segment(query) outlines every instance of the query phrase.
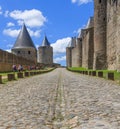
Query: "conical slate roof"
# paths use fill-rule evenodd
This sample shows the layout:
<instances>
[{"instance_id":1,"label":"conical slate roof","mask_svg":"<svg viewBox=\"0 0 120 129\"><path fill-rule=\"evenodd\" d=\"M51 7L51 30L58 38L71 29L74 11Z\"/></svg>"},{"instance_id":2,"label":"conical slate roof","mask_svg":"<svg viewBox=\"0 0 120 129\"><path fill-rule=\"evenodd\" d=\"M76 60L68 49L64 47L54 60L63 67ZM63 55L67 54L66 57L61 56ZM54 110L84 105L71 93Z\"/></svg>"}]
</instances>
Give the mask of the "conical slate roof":
<instances>
[{"instance_id":1,"label":"conical slate roof","mask_svg":"<svg viewBox=\"0 0 120 129\"><path fill-rule=\"evenodd\" d=\"M32 40L29 34L25 25L24 23L20 32L14 45L12 49L17 48L23 48L34 47L36 49Z\"/></svg>"},{"instance_id":2,"label":"conical slate roof","mask_svg":"<svg viewBox=\"0 0 120 129\"><path fill-rule=\"evenodd\" d=\"M41 46L50 46L50 44L46 36L44 38Z\"/></svg>"}]
</instances>

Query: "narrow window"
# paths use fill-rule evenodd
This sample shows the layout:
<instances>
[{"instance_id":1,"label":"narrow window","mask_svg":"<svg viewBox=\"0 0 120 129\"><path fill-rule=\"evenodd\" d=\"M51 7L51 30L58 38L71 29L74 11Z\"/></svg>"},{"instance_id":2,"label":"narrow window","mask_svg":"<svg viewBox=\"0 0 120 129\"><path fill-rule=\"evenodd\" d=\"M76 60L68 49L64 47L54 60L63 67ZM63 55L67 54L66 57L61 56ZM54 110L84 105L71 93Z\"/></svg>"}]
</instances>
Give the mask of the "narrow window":
<instances>
[{"instance_id":1,"label":"narrow window","mask_svg":"<svg viewBox=\"0 0 120 129\"><path fill-rule=\"evenodd\" d=\"M101 3L101 0L99 0L99 3Z\"/></svg>"},{"instance_id":2,"label":"narrow window","mask_svg":"<svg viewBox=\"0 0 120 129\"><path fill-rule=\"evenodd\" d=\"M18 51L18 54L20 54L20 51Z\"/></svg>"},{"instance_id":3,"label":"narrow window","mask_svg":"<svg viewBox=\"0 0 120 129\"><path fill-rule=\"evenodd\" d=\"M28 54L31 54L30 50L29 52L28 50Z\"/></svg>"}]
</instances>

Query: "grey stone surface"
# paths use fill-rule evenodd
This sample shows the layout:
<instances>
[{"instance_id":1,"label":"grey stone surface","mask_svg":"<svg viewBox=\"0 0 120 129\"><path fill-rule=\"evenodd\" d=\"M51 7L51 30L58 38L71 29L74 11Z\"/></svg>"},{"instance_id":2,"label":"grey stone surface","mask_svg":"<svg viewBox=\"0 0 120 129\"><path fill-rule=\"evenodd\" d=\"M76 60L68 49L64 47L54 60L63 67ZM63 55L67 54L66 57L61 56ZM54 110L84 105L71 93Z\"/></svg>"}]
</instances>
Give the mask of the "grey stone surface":
<instances>
[{"instance_id":1,"label":"grey stone surface","mask_svg":"<svg viewBox=\"0 0 120 129\"><path fill-rule=\"evenodd\" d=\"M0 86L0 129L120 129L120 86L116 85L113 81L109 81L101 78L93 77L86 75L81 75L77 73L72 73L61 68L52 71L52 72L18 80L19 81L13 81L3 85L2 83Z\"/></svg>"}]
</instances>

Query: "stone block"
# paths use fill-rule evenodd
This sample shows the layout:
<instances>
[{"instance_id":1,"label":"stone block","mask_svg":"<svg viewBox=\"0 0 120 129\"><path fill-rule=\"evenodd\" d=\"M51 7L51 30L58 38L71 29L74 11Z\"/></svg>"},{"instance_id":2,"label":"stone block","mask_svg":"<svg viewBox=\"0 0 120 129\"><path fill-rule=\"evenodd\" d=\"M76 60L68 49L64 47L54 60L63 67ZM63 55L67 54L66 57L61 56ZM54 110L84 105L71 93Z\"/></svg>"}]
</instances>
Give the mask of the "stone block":
<instances>
[{"instance_id":1,"label":"stone block","mask_svg":"<svg viewBox=\"0 0 120 129\"><path fill-rule=\"evenodd\" d=\"M29 72L25 72L24 75L26 77L30 76L29 75Z\"/></svg>"},{"instance_id":2,"label":"stone block","mask_svg":"<svg viewBox=\"0 0 120 129\"><path fill-rule=\"evenodd\" d=\"M17 74L18 79L19 78L23 78L23 74L24 73L20 72L18 73Z\"/></svg>"},{"instance_id":3,"label":"stone block","mask_svg":"<svg viewBox=\"0 0 120 129\"><path fill-rule=\"evenodd\" d=\"M2 75L0 75L0 84L2 84Z\"/></svg>"},{"instance_id":4,"label":"stone block","mask_svg":"<svg viewBox=\"0 0 120 129\"><path fill-rule=\"evenodd\" d=\"M30 72L30 76L33 76L34 74L34 72Z\"/></svg>"},{"instance_id":5,"label":"stone block","mask_svg":"<svg viewBox=\"0 0 120 129\"><path fill-rule=\"evenodd\" d=\"M114 73L110 72L109 74L108 72L108 77L106 77L110 80L115 80L114 77Z\"/></svg>"},{"instance_id":6,"label":"stone block","mask_svg":"<svg viewBox=\"0 0 120 129\"><path fill-rule=\"evenodd\" d=\"M98 72L98 77L103 77L103 72L101 71Z\"/></svg>"},{"instance_id":7,"label":"stone block","mask_svg":"<svg viewBox=\"0 0 120 129\"><path fill-rule=\"evenodd\" d=\"M92 71L92 76L96 76L96 71Z\"/></svg>"},{"instance_id":8,"label":"stone block","mask_svg":"<svg viewBox=\"0 0 120 129\"><path fill-rule=\"evenodd\" d=\"M8 80L9 81L15 80L15 74L7 74Z\"/></svg>"}]
</instances>

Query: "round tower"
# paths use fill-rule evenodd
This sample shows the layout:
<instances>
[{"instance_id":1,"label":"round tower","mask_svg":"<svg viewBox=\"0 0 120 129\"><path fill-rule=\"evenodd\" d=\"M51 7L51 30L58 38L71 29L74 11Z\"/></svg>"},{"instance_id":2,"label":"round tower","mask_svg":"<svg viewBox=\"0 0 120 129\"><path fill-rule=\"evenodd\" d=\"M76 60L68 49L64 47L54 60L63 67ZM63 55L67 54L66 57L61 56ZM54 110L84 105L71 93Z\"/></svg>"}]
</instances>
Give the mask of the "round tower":
<instances>
[{"instance_id":1,"label":"round tower","mask_svg":"<svg viewBox=\"0 0 120 129\"><path fill-rule=\"evenodd\" d=\"M71 51L71 47L66 47L66 66L68 67L72 67L72 56L70 55L72 55Z\"/></svg>"},{"instance_id":2,"label":"round tower","mask_svg":"<svg viewBox=\"0 0 120 129\"><path fill-rule=\"evenodd\" d=\"M76 38L75 37L73 38L72 36L71 40L66 48L66 63L67 67L72 67L73 65L73 58L72 60L73 56L72 58L73 54L72 50L75 46L76 42Z\"/></svg>"},{"instance_id":3,"label":"round tower","mask_svg":"<svg viewBox=\"0 0 120 129\"><path fill-rule=\"evenodd\" d=\"M106 57L106 21L107 21L106 17L107 13L106 15L107 7L107 0L94 0L94 64L93 68L96 69L105 69L107 67L106 60L107 60Z\"/></svg>"},{"instance_id":4,"label":"round tower","mask_svg":"<svg viewBox=\"0 0 120 129\"><path fill-rule=\"evenodd\" d=\"M77 54L77 67L82 67L82 38L79 38L79 36L76 40L76 44Z\"/></svg>"},{"instance_id":5,"label":"round tower","mask_svg":"<svg viewBox=\"0 0 120 129\"><path fill-rule=\"evenodd\" d=\"M31 38L29 34L25 25L26 24L23 24L22 28L13 47L12 49L12 53L18 56L20 56L27 59L35 62L36 64L37 62L37 52L36 47L35 47Z\"/></svg>"},{"instance_id":6,"label":"round tower","mask_svg":"<svg viewBox=\"0 0 120 129\"><path fill-rule=\"evenodd\" d=\"M41 63L51 65L53 64L53 48L51 47L49 42L46 36L45 36L43 40L42 44L38 49L38 58L39 56L38 62Z\"/></svg>"}]
</instances>

